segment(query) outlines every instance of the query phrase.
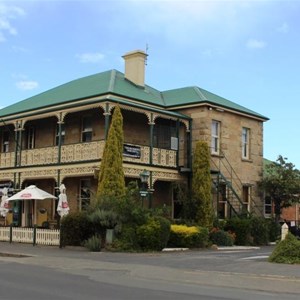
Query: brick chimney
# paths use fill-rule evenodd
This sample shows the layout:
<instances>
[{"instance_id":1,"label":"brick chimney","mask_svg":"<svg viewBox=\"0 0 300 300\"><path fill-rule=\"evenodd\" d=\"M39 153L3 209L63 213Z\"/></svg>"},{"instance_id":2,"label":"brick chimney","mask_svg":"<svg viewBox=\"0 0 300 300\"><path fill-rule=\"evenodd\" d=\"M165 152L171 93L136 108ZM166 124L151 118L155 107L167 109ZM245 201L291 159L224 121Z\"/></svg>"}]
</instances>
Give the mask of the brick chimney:
<instances>
[{"instance_id":1,"label":"brick chimney","mask_svg":"<svg viewBox=\"0 0 300 300\"><path fill-rule=\"evenodd\" d=\"M145 83L145 64L147 56L148 56L144 51L140 50L134 50L123 55L122 57L124 58L125 62L125 78L137 85L140 86L144 87Z\"/></svg>"}]
</instances>

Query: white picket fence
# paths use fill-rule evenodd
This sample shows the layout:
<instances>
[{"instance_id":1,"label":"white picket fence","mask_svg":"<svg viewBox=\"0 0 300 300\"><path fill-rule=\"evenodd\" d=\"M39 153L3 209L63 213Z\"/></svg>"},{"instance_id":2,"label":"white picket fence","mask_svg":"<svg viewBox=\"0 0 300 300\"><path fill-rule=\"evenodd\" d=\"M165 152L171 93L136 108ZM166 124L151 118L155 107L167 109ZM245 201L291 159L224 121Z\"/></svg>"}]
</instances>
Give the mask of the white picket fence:
<instances>
[{"instance_id":1,"label":"white picket fence","mask_svg":"<svg viewBox=\"0 0 300 300\"><path fill-rule=\"evenodd\" d=\"M60 246L60 230L49 229L33 228L11 227L0 227L0 241L16 242L23 243L30 243L40 245L47 245Z\"/></svg>"}]
</instances>

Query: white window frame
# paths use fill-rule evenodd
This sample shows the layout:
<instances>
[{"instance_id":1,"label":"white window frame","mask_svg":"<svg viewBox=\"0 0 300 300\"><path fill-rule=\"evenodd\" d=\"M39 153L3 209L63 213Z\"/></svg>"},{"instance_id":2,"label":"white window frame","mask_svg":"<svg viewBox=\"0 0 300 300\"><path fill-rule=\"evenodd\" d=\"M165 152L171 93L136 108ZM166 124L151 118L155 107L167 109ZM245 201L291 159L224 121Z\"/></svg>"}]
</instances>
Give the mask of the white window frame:
<instances>
[{"instance_id":1,"label":"white window frame","mask_svg":"<svg viewBox=\"0 0 300 300\"><path fill-rule=\"evenodd\" d=\"M61 145L63 145L65 141L65 124L63 123L61 123ZM58 146L59 142L58 143L59 139L59 124L57 124L56 129L55 145Z\"/></svg>"},{"instance_id":2,"label":"white window frame","mask_svg":"<svg viewBox=\"0 0 300 300\"><path fill-rule=\"evenodd\" d=\"M228 189L226 185L227 184L220 184L219 187L218 191L219 195L217 211L217 215L219 219L226 219L228 216L228 202L227 200L229 195L228 194ZM222 216L221 214L222 212Z\"/></svg>"},{"instance_id":3,"label":"white window frame","mask_svg":"<svg viewBox=\"0 0 300 300\"><path fill-rule=\"evenodd\" d=\"M220 134L221 122L214 120L212 120L211 127L211 153L214 154L220 154Z\"/></svg>"},{"instance_id":4,"label":"white window frame","mask_svg":"<svg viewBox=\"0 0 300 300\"><path fill-rule=\"evenodd\" d=\"M27 133L27 149L34 149L35 147L35 128L34 126L30 126L29 128L28 126Z\"/></svg>"},{"instance_id":5,"label":"white window frame","mask_svg":"<svg viewBox=\"0 0 300 300\"><path fill-rule=\"evenodd\" d=\"M245 127L243 127L242 130L242 158L245 159L249 159L250 157L250 129Z\"/></svg>"},{"instance_id":6,"label":"white window frame","mask_svg":"<svg viewBox=\"0 0 300 300\"><path fill-rule=\"evenodd\" d=\"M91 197L91 180L87 178L88 179L82 179L80 180L79 195L79 199L78 207L79 211L81 211L86 210L89 205L90 205Z\"/></svg>"},{"instance_id":7,"label":"white window frame","mask_svg":"<svg viewBox=\"0 0 300 300\"><path fill-rule=\"evenodd\" d=\"M272 198L270 196L266 196L264 199L264 215L266 218L270 218L272 215L272 211L273 205Z\"/></svg>"},{"instance_id":8,"label":"white window frame","mask_svg":"<svg viewBox=\"0 0 300 300\"><path fill-rule=\"evenodd\" d=\"M6 131L3 131L2 138L2 152L4 153L8 153L9 151L9 145L10 135L8 130L4 130Z\"/></svg>"},{"instance_id":9,"label":"white window frame","mask_svg":"<svg viewBox=\"0 0 300 300\"><path fill-rule=\"evenodd\" d=\"M92 120L91 116L84 116L82 119L82 128L81 141L84 142L91 142L92 140L92 134L93 130L92 125ZM90 134L90 139L87 139L86 136L89 136Z\"/></svg>"},{"instance_id":10,"label":"white window frame","mask_svg":"<svg viewBox=\"0 0 300 300\"><path fill-rule=\"evenodd\" d=\"M250 212L251 196L251 187L247 185L244 185L242 188L243 193L242 198L243 203L243 207L246 211Z\"/></svg>"}]
</instances>

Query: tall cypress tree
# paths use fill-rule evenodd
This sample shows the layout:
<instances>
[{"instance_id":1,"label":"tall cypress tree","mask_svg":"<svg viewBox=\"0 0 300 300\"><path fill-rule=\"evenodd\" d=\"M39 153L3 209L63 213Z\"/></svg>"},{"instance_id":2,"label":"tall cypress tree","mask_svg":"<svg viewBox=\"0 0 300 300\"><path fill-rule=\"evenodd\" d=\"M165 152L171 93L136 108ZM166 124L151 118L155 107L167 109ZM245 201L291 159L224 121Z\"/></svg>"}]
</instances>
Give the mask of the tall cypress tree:
<instances>
[{"instance_id":1,"label":"tall cypress tree","mask_svg":"<svg viewBox=\"0 0 300 300\"><path fill-rule=\"evenodd\" d=\"M123 165L123 143L124 139L123 134L123 119L119 105L116 107L113 114L112 120L105 145L99 175L97 194L98 197L114 197L118 198L125 195L125 183Z\"/></svg>"},{"instance_id":2,"label":"tall cypress tree","mask_svg":"<svg viewBox=\"0 0 300 300\"><path fill-rule=\"evenodd\" d=\"M210 163L210 155L209 148L207 143L203 141L197 141L195 149L193 159L193 168L192 191L192 195L196 208L195 221L201 226L209 228L212 227L213 221L213 210L212 203L211 186Z\"/></svg>"}]
</instances>

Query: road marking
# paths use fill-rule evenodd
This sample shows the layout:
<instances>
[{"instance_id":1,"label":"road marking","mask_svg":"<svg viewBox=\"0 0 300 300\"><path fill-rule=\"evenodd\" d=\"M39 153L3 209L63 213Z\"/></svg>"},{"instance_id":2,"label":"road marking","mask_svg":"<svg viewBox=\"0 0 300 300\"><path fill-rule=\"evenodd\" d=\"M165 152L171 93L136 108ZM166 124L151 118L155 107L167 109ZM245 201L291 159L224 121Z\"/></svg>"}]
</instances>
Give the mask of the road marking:
<instances>
[{"instance_id":1,"label":"road marking","mask_svg":"<svg viewBox=\"0 0 300 300\"><path fill-rule=\"evenodd\" d=\"M266 259L270 256L268 255L261 255L259 256L255 256L242 258L239 260L249 260L262 259Z\"/></svg>"}]
</instances>

